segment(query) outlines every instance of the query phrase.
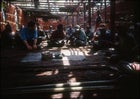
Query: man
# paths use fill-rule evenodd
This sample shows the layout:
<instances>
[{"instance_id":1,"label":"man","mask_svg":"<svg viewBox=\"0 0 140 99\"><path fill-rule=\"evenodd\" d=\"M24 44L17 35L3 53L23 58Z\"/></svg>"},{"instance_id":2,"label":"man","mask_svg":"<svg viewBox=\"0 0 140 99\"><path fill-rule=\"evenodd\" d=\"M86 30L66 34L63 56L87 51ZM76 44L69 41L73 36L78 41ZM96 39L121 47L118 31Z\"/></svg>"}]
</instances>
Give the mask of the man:
<instances>
[{"instance_id":1,"label":"man","mask_svg":"<svg viewBox=\"0 0 140 99\"><path fill-rule=\"evenodd\" d=\"M94 49L96 49L97 50L106 48L111 47L112 43L111 36L111 32L108 27L107 24L103 23L102 22L99 26L99 27L95 33L94 34L93 39L93 43Z\"/></svg>"},{"instance_id":2,"label":"man","mask_svg":"<svg viewBox=\"0 0 140 99\"><path fill-rule=\"evenodd\" d=\"M85 33L87 37L87 42L90 43L93 37L93 32L91 31L91 27L89 26L87 26L85 32Z\"/></svg>"},{"instance_id":3,"label":"man","mask_svg":"<svg viewBox=\"0 0 140 99\"><path fill-rule=\"evenodd\" d=\"M85 46L87 42L87 38L84 30L80 28L82 27L78 26L80 25L76 25L75 30L75 32L71 35L70 40L70 44L73 46L79 47L80 46Z\"/></svg>"},{"instance_id":4,"label":"man","mask_svg":"<svg viewBox=\"0 0 140 99\"><path fill-rule=\"evenodd\" d=\"M27 26L28 27L24 28L21 30L19 36L20 34L20 37L23 42L23 43L28 50L38 49L37 48L37 42L38 34L36 28L36 24L34 23L36 22L30 21Z\"/></svg>"},{"instance_id":5,"label":"man","mask_svg":"<svg viewBox=\"0 0 140 99\"><path fill-rule=\"evenodd\" d=\"M47 29L46 37L47 35L47 39L50 39L51 36L54 31L52 26L50 24L48 31Z\"/></svg>"},{"instance_id":6,"label":"man","mask_svg":"<svg viewBox=\"0 0 140 99\"><path fill-rule=\"evenodd\" d=\"M40 26L37 27L38 35L38 42L40 42L41 44L41 42L46 40L47 37L42 27Z\"/></svg>"},{"instance_id":7,"label":"man","mask_svg":"<svg viewBox=\"0 0 140 99\"><path fill-rule=\"evenodd\" d=\"M12 28L9 22L6 22L5 28L3 32L0 34L1 36L1 40L2 40L1 44L2 48L9 48L11 46L12 36L11 38Z\"/></svg>"},{"instance_id":8,"label":"man","mask_svg":"<svg viewBox=\"0 0 140 99\"><path fill-rule=\"evenodd\" d=\"M73 25L69 25L68 29L66 30L66 34L69 38L75 31L72 26Z\"/></svg>"},{"instance_id":9,"label":"man","mask_svg":"<svg viewBox=\"0 0 140 99\"><path fill-rule=\"evenodd\" d=\"M75 29L71 26L73 25L69 25L69 26L66 30L66 37L67 41L65 42L69 42L68 41L71 36L75 31Z\"/></svg>"},{"instance_id":10,"label":"man","mask_svg":"<svg viewBox=\"0 0 140 99\"><path fill-rule=\"evenodd\" d=\"M100 14L100 11L98 9L97 14L96 21L94 22L96 22L94 31L95 33L97 29L99 26L101 22L102 24L102 18Z\"/></svg>"},{"instance_id":11,"label":"man","mask_svg":"<svg viewBox=\"0 0 140 99\"><path fill-rule=\"evenodd\" d=\"M48 42L49 44L49 46L59 46L60 47L64 45L64 40L66 36L66 34L64 30L64 28L62 24L58 24L57 27L58 28L54 31L53 32L50 38L50 41Z\"/></svg>"}]
</instances>

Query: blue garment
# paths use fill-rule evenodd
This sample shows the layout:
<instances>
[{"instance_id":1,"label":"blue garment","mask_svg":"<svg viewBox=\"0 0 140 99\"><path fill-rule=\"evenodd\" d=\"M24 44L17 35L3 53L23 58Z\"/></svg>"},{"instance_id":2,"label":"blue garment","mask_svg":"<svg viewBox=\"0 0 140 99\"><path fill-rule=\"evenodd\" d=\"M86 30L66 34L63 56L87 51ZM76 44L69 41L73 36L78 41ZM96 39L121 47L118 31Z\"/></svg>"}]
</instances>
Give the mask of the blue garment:
<instances>
[{"instance_id":1,"label":"blue garment","mask_svg":"<svg viewBox=\"0 0 140 99\"><path fill-rule=\"evenodd\" d=\"M76 31L72 28L68 28L66 31L66 35L69 37Z\"/></svg>"},{"instance_id":2,"label":"blue garment","mask_svg":"<svg viewBox=\"0 0 140 99\"><path fill-rule=\"evenodd\" d=\"M33 40L38 38L38 34L37 30L34 30L32 31L27 28L23 28L20 32L20 36L21 40Z\"/></svg>"},{"instance_id":3,"label":"blue garment","mask_svg":"<svg viewBox=\"0 0 140 99\"><path fill-rule=\"evenodd\" d=\"M85 33L84 30L80 29L80 30L75 31L72 36L73 37L86 43L87 42L87 38Z\"/></svg>"},{"instance_id":4,"label":"blue garment","mask_svg":"<svg viewBox=\"0 0 140 99\"><path fill-rule=\"evenodd\" d=\"M85 33L83 29L78 29L80 30L76 30L72 35L70 38L70 41L71 45L76 46L85 46L87 42L86 34Z\"/></svg>"},{"instance_id":5,"label":"blue garment","mask_svg":"<svg viewBox=\"0 0 140 99\"><path fill-rule=\"evenodd\" d=\"M78 38L80 40L84 41L86 43L87 42L87 38L85 33L84 30L81 29L79 32L77 39Z\"/></svg>"}]
</instances>

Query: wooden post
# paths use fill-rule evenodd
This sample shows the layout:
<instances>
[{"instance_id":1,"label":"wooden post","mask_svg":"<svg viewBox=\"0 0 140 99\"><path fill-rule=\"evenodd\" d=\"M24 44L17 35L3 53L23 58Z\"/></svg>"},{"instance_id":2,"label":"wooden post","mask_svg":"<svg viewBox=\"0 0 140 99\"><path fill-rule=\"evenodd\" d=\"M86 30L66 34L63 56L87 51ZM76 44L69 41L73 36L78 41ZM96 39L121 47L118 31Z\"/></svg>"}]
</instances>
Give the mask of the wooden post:
<instances>
[{"instance_id":1,"label":"wooden post","mask_svg":"<svg viewBox=\"0 0 140 99\"><path fill-rule=\"evenodd\" d=\"M115 30L115 10L116 12L115 7L115 0L111 0L110 2L111 8L110 12L111 10L110 14L110 18L111 24L110 22L111 30L112 39L114 39L114 36L115 32L114 34Z\"/></svg>"},{"instance_id":2,"label":"wooden post","mask_svg":"<svg viewBox=\"0 0 140 99\"><path fill-rule=\"evenodd\" d=\"M89 27L91 27L91 0L88 0L88 19Z\"/></svg>"}]
</instances>

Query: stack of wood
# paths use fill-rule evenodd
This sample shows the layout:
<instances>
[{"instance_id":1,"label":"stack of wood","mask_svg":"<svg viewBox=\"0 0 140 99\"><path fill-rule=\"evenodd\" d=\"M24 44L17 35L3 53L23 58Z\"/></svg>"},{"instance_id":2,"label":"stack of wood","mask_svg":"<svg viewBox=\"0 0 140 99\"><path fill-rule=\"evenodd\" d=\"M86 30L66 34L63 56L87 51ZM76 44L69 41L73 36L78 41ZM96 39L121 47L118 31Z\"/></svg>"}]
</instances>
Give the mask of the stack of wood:
<instances>
[{"instance_id":1,"label":"stack of wood","mask_svg":"<svg viewBox=\"0 0 140 99\"><path fill-rule=\"evenodd\" d=\"M10 4L9 3L6 7L6 21L9 22L12 28L12 31L15 32L16 32L16 28L15 15L16 7L14 5Z\"/></svg>"},{"instance_id":2,"label":"stack of wood","mask_svg":"<svg viewBox=\"0 0 140 99\"><path fill-rule=\"evenodd\" d=\"M18 7L17 8L17 14L18 24L20 28L23 24L23 10Z\"/></svg>"}]
</instances>

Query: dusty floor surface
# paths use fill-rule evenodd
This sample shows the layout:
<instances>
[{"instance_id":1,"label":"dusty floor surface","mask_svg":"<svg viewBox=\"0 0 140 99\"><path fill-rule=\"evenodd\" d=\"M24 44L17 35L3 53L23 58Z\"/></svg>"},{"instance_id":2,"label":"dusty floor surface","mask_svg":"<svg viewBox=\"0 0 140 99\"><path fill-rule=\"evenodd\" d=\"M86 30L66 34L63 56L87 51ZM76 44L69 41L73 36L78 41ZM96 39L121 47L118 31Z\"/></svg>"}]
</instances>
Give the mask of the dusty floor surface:
<instances>
[{"instance_id":1,"label":"dusty floor surface","mask_svg":"<svg viewBox=\"0 0 140 99\"><path fill-rule=\"evenodd\" d=\"M121 95L120 89L116 86L116 82L112 81L116 81L121 75L117 68L111 64L109 64L105 55L104 51L99 51L96 53L89 54L90 50L89 46L86 47L72 48L65 47L61 48L56 47L50 48L43 48L43 49L32 52L27 51L23 50L15 49L6 50L6 49L1 51L1 86L4 91L2 91L6 93L7 94L2 96L3 99L12 97L17 98L26 98L49 99L61 99L59 98L68 99L80 99L109 98L119 98ZM42 60L41 57L41 53L45 51L49 51L53 53L60 52L58 53L63 53L64 55L62 59L56 59ZM13 92L6 89L11 88L20 88L23 87L23 92L19 91L18 95L14 94L14 95L9 93ZM24 87L30 87L35 89L36 88L40 90L36 92L33 89L32 92L25 91ZM72 86L68 85L74 83L72 84L78 83L83 83L80 85ZM58 87L54 84L60 84L60 83L64 85L66 84L66 86L58 86ZM46 86L42 88L48 88L46 89L41 89L41 85ZM51 84L51 87L48 87L49 84ZM128 92L124 94L128 94L130 92ZM9 97L6 97L8 93ZM73 90L72 88L77 88Z\"/></svg>"}]
</instances>

